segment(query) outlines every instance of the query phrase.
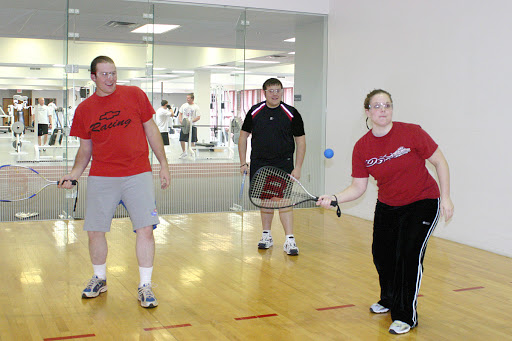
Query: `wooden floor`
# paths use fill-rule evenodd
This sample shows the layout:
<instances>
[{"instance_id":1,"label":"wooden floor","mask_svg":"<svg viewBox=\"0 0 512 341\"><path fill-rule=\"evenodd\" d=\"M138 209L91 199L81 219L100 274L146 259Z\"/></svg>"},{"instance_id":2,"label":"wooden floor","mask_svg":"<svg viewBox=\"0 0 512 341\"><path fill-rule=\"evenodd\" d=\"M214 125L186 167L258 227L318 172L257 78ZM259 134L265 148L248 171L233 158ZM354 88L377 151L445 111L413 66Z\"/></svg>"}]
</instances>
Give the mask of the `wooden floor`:
<instances>
[{"instance_id":1,"label":"wooden floor","mask_svg":"<svg viewBox=\"0 0 512 341\"><path fill-rule=\"evenodd\" d=\"M295 210L295 234L301 253L296 257L287 256L282 250L284 235L276 215L273 233L275 245L271 250L257 250L257 242L261 236L259 214L255 212L164 216L155 234L157 246L154 276L159 307L148 310L140 307L137 300L138 270L134 253L134 236L128 219L116 219L108 238L110 246L108 260L108 292L95 299L81 300L81 291L93 272L89 260L86 234L82 230L83 221L60 221L0 223L0 340L322 340L512 340L512 259L433 237L430 241L424 264L425 269L419 302L419 326L406 335L394 336L386 331L391 322L389 314L372 315L368 307L378 300L379 285L371 257L371 222L343 215L339 220L333 212L316 209Z\"/></svg>"}]
</instances>

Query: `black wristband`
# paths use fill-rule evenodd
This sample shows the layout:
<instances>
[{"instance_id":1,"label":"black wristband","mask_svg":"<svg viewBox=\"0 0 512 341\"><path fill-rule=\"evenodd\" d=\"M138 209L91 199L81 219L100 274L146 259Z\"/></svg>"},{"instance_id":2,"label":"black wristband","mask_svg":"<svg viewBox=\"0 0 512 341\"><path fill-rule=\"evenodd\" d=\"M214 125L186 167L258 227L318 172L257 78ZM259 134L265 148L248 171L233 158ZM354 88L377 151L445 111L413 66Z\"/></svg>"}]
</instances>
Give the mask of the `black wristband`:
<instances>
[{"instance_id":1,"label":"black wristband","mask_svg":"<svg viewBox=\"0 0 512 341\"><path fill-rule=\"evenodd\" d=\"M248 163L244 163L244 164L240 166L240 168L246 166L248 166Z\"/></svg>"}]
</instances>

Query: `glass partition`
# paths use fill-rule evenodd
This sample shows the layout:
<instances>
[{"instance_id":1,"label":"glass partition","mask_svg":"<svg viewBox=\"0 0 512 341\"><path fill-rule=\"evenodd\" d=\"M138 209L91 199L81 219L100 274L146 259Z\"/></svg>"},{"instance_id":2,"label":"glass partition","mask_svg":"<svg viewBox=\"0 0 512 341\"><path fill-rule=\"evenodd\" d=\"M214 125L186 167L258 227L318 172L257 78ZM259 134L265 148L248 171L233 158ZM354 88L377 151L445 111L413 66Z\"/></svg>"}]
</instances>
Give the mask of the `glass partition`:
<instances>
[{"instance_id":1,"label":"glass partition","mask_svg":"<svg viewBox=\"0 0 512 341\"><path fill-rule=\"evenodd\" d=\"M3 9L9 16L27 19L18 23L24 28L3 27L0 39L14 54L1 50L3 76L0 80L5 114L2 118L0 141L3 163L21 163L37 169L53 180L68 172L73 163L79 144L78 139L68 136L75 108L96 90L89 73L90 62L98 55L108 55L115 60L118 71L118 84L139 86L145 92L157 111L163 99L168 101L170 114L169 145L164 146L171 170L172 187L165 191L160 190L158 178L159 163L151 153L150 158L154 170L158 209L161 214L186 213L255 209L248 202L246 193L240 196L241 177L239 170L237 142L242 121L252 105L264 100L261 88L266 78L275 77L281 80L286 91L284 101L296 107L304 118L307 141L307 150L301 182L314 193L323 190L323 166L326 69L326 16L221 6L141 0L60 0L27 10L22 1L6 4ZM16 94L28 96L25 121L30 121L36 98L55 99L57 109L54 121L62 130L51 147L44 148L37 143L37 131L30 131L21 138L22 144L17 152L13 146L14 137L10 131L10 101ZM73 211L75 194L54 189L44 190L51 200L47 201L35 198L18 205L1 203L1 220L17 220L15 213L39 213L30 219L50 219L84 217L87 169L80 182L77 209ZM199 107L200 118L195 124L197 131L197 143L184 143L187 156L183 157L179 113L189 94L194 94L194 101ZM127 213L120 207L115 216L123 216Z\"/></svg>"}]
</instances>

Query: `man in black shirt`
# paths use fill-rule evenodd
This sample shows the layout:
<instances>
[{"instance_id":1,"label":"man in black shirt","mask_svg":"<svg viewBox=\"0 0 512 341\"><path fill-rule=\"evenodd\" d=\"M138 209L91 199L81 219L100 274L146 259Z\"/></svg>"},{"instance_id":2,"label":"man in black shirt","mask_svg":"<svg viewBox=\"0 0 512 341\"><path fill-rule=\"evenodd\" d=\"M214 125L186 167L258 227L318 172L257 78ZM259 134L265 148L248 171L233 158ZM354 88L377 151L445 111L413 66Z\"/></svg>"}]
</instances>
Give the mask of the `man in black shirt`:
<instances>
[{"instance_id":1,"label":"man in black shirt","mask_svg":"<svg viewBox=\"0 0 512 341\"><path fill-rule=\"evenodd\" d=\"M274 166L286 171L299 180L306 149L306 143L303 120L300 114L295 108L282 102L283 90L282 84L277 78L269 78L263 85L266 100L253 106L247 114L242 127L238 144L240 161L241 165L240 170L242 174L248 171L249 166L246 162L247 144L248 138L251 134L250 178L252 178L256 171L263 166ZM298 255L299 251L293 233L293 213L292 208L279 209L280 219L284 229L286 237L283 249L289 255ZM263 230L262 237L257 247L261 249L269 249L273 244L271 233L271 226L274 213L273 209L260 209ZM293 157L296 147L295 166Z\"/></svg>"}]
</instances>

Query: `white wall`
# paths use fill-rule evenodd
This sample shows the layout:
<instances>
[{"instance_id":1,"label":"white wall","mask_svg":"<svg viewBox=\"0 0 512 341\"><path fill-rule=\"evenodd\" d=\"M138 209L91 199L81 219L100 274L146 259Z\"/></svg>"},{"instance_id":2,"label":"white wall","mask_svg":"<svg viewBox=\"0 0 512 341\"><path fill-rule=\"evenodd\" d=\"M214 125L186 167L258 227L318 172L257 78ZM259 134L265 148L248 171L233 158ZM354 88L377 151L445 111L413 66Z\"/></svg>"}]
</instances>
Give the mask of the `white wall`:
<instances>
[{"instance_id":1,"label":"white wall","mask_svg":"<svg viewBox=\"0 0 512 341\"><path fill-rule=\"evenodd\" d=\"M298 12L321 14L327 14L329 9L329 0L306 1L302 0L283 0L279 1L269 0L216 0L212 1L198 0L168 0L171 2L197 3L200 4L212 4L230 6L253 8L278 10Z\"/></svg>"},{"instance_id":2,"label":"white wall","mask_svg":"<svg viewBox=\"0 0 512 341\"><path fill-rule=\"evenodd\" d=\"M436 232L438 236L512 257L512 223L507 213L510 208L512 157L508 139L512 118L508 104L512 88L510 80L512 44L510 39L512 2L505 0L473 1L415 0L411 1L347 0L342 2L331 0L329 12L329 45L327 143L337 153L326 169L326 191L330 193L341 189L350 183L350 160L353 144L365 131L362 105L365 95L374 88L384 88L392 93L395 104L394 120L418 123L438 142L450 165L452 180L452 196L455 206L455 215L449 223L440 222ZM372 218L376 196L375 184L371 184L370 189L359 202L345 206L345 212L366 218Z\"/></svg>"}]
</instances>

